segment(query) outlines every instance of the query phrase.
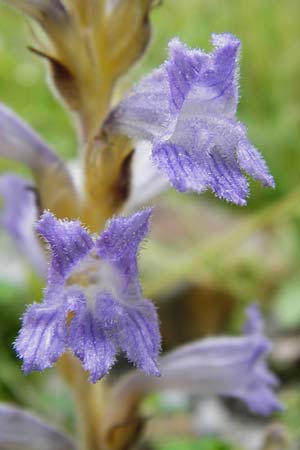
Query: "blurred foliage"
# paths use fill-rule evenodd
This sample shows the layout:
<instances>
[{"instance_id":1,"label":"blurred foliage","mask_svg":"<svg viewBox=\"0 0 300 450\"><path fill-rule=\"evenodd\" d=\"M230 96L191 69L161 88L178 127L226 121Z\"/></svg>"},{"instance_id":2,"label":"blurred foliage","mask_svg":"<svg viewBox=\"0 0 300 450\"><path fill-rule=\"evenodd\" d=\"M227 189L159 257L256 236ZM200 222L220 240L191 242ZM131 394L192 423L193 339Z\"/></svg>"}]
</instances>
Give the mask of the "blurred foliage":
<instances>
[{"instance_id":1,"label":"blurred foliage","mask_svg":"<svg viewBox=\"0 0 300 450\"><path fill-rule=\"evenodd\" d=\"M232 306L233 323L226 327L238 331L244 305L252 298L274 299L274 316L286 330L300 328L300 285L299 280L300 242L299 211L285 210L278 215L276 227L269 221L263 233L251 240L252 229L247 233L247 225L240 224L240 219L257 209L267 208L299 185L300 173L300 4L298 0L252 0L248 2L241 0L165 0L152 13L153 33L152 43L142 62L122 81L119 91L130 88L132 83L165 60L168 42L175 34L191 46L210 49L209 39L212 32L230 32L238 36L242 43L239 117L248 125L250 138L263 154L277 183L276 190L263 189L256 182L251 182L251 195L248 208L240 209L218 202L210 193L200 197L179 195L171 192L166 203L160 208L171 216L167 224L164 217L159 218L167 230L161 234L155 225L156 239L148 246L143 268L146 288L150 292L170 263L178 261L178 255L193 256L193 264L185 267L187 283L201 283L218 293L221 288L231 297L238 298L241 302ZM76 134L70 117L55 99L46 84L44 63L25 48L33 41L28 21L7 7L0 4L0 101L8 104L23 117L65 158L74 158L77 154ZM4 280L0 285L1 328L0 335L1 346L0 397L31 407L57 422L70 426L72 411L70 400L52 370L42 376L35 374L26 377L22 375L11 345L19 327L19 318L24 310L24 305L41 296L41 285L31 276L25 286L18 287ZM163 442L157 445L158 450L234 450L217 440L204 439L197 441L184 440ZM282 420L292 432L296 432L299 421L300 406L298 388L292 386L284 397L288 406ZM199 312L192 310L194 317L208 317L208 308L214 309L214 297L210 293L208 305L199 302ZM15 164L1 162L1 169L15 169ZM149 281L147 268L156 266L157 270ZM187 297L195 299L195 286ZM218 241L219 235L225 230L228 235ZM183 311L177 310L176 322ZM236 245L246 241L246 246ZM214 249L208 246L215 243Z\"/></svg>"},{"instance_id":2,"label":"blurred foliage","mask_svg":"<svg viewBox=\"0 0 300 450\"><path fill-rule=\"evenodd\" d=\"M238 450L237 448L233 448L231 445L224 443L217 439L211 438L205 438L198 440L191 441L193 440L184 440L168 441L160 444L157 448L159 450L218 450Z\"/></svg>"}]
</instances>

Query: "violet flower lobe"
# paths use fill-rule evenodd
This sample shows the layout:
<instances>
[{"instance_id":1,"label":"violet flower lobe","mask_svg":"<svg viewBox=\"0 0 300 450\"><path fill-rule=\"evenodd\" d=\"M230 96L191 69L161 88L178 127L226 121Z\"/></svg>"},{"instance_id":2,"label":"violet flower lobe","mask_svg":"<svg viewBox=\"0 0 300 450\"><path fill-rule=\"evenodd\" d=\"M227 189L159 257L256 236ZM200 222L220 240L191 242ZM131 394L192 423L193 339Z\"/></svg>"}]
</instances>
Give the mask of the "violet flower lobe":
<instances>
[{"instance_id":1,"label":"violet flower lobe","mask_svg":"<svg viewBox=\"0 0 300 450\"><path fill-rule=\"evenodd\" d=\"M193 392L197 392L205 394L216 394L238 398L248 405L250 410L261 415L268 415L275 411L283 409L272 389L278 385L277 377L268 369L266 358L271 349L271 342L263 335L263 322L259 308L254 303L246 311L247 318L244 327L244 336L236 337L223 337L209 338L183 346L164 356L161 361L162 379L157 382L153 381L158 387L165 382L164 388L174 387Z\"/></svg>"},{"instance_id":2,"label":"violet flower lobe","mask_svg":"<svg viewBox=\"0 0 300 450\"><path fill-rule=\"evenodd\" d=\"M24 450L28 449L33 450L77 450L76 444L66 435L38 417L33 415L28 411L19 408L12 405L0 403L0 448L7 450Z\"/></svg>"},{"instance_id":3,"label":"violet flower lobe","mask_svg":"<svg viewBox=\"0 0 300 450\"><path fill-rule=\"evenodd\" d=\"M147 209L131 216L112 219L104 233L94 239L82 226L79 221L66 221L58 220L49 212L45 212L38 223L37 230L48 243L52 254L48 277L48 282L43 303L30 305L24 316L21 330L15 344L18 355L23 359L23 370L27 373L33 370L41 371L50 366L69 348L81 361L85 370L90 372L90 381L95 382L105 375L113 364L118 349L124 350L129 360L140 369L152 375L160 375L156 363L160 348L160 337L157 316L154 305L143 297L138 275L137 258L138 247L148 232L151 210Z\"/></svg>"},{"instance_id":4,"label":"violet flower lobe","mask_svg":"<svg viewBox=\"0 0 300 450\"><path fill-rule=\"evenodd\" d=\"M261 155L248 140L245 126L235 118L238 100L238 64L240 41L230 34L212 34L213 53L206 53L200 50L191 50L177 39L173 39L169 45L169 59L158 69L139 83L133 91L121 102L107 119L106 126L137 139L146 139L152 142L152 158L159 171L165 174L176 189L182 192L191 191L200 193L210 189L219 197L239 205L245 205L248 192L248 184L243 171L260 181L265 186L274 187L274 182Z\"/></svg>"},{"instance_id":5,"label":"violet flower lobe","mask_svg":"<svg viewBox=\"0 0 300 450\"><path fill-rule=\"evenodd\" d=\"M4 203L0 213L0 228L3 228L11 237L23 255L28 258L34 268L43 279L47 271L47 265L45 257L33 227L33 223L37 220L38 215L37 196L35 190L30 181L20 176L9 173L0 174L0 195Z\"/></svg>"},{"instance_id":6,"label":"violet flower lobe","mask_svg":"<svg viewBox=\"0 0 300 450\"><path fill-rule=\"evenodd\" d=\"M271 343L263 333L263 321L258 305L252 304L246 311L247 318L244 327L244 336L225 336L206 338L183 345L163 355L160 360L161 376L158 380L152 377L146 378L143 374L136 372L128 375L120 386L120 391L116 391L118 396L124 394L130 395L134 392L146 394L153 391L176 390L207 396L212 395L218 395L238 398L245 403L252 412L266 416L276 411L280 411L282 407L273 389L278 385L278 380L268 367L267 362L267 357L271 349Z\"/></svg>"}]
</instances>

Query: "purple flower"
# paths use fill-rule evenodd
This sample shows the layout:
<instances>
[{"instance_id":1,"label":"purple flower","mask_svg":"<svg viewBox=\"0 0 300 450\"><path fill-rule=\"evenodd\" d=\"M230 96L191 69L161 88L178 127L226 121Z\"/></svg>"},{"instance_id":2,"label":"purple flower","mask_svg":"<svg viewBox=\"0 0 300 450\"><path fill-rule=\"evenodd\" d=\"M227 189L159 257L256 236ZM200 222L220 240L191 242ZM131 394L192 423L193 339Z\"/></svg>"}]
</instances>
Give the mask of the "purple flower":
<instances>
[{"instance_id":1,"label":"purple flower","mask_svg":"<svg viewBox=\"0 0 300 450\"><path fill-rule=\"evenodd\" d=\"M46 259L35 232L33 224L37 219L38 215L38 211L36 195L35 191L29 180L9 173L5 173L0 176L0 194L4 201L4 206L0 214L0 227L4 228L13 239L25 257L29 259L37 273L43 277L45 276L47 269Z\"/></svg>"},{"instance_id":2,"label":"purple flower","mask_svg":"<svg viewBox=\"0 0 300 450\"><path fill-rule=\"evenodd\" d=\"M247 310L247 320L245 325L246 335L238 337L226 337L208 338L184 345L164 355L161 359L160 364L162 376L158 379L146 378L137 373L129 376L128 381L124 383L122 389L143 392L174 389L192 393L196 393L204 395L219 395L239 398L246 403L250 410L261 415L268 415L275 411L283 409L272 389L278 385L277 377L267 368L266 357L271 348L271 343L262 333L263 322L257 305L252 305Z\"/></svg>"},{"instance_id":3,"label":"purple flower","mask_svg":"<svg viewBox=\"0 0 300 450\"><path fill-rule=\"evenodd\" d=\"M95 382L104 376L114 363L117 350L121 349L138 368L152 375L160 375L156 363L160 348L160 337L157 316L154 305L143 297L138 275L137 258L138 247L148 232L151 210L147 209L128 217L121 217L111 220L106 230L94 240L78 221L66 221L58 220L49 212L45 212L38 223L37 230L49 244L52 255L48 276L48 282L43 303L30 305L23 318L23 325L15 344L18 355L23 359L23 370L27 373L33 370L41 371L52 365L69 347L81 361L85 370L89 371L91 381Z\"/></svg>"},{"instance_id":4,"label":"purple flower","mask_svg":"<svg viewBox=\"0 0 300 450\"><path fill-rule=\"evenodd\" d=\"M26 165L35 173L39 172L49 166L59 167L63 168L63 161L55 153L30 126L20 118L9 108L0 102L0 157L18 161Z\"/></svg>"},{"instance_id":5,"label":"purple flower","mask_svg":"<svg viewBox=\"0 0 300 450\"><path fill-rule=\"evenodd\" d=\"M29 412L8 404L0 404L0 448L8 450L23 450L27 449L34 450L75 450L76 448L75 443L67 436L63 433L57 430L39 418L33 415Z\"/></svg>"},{"instance_id":6,"label":"purple flower","mask_svg":"<svg viewBox=\"0 0 300 450\"><path fill-rule=\"evenodd\" d=\"M227 34L213 34L214 53L206 53L200 50L191 50L175 38L169 44L169 58L162 66L147 77L120 103L107 120L106 126L137 139L144 139L152 141L152 158L158 169L167 176L171 184L181 192L191 191L200 193L210 189L219 197L240 205L245 205L248 192L248 184L243 171L260 181L265 186L274 187L274 182L261 155L248 140L245 126L236 119L236 114L238 99L238 60L240 43L234 36Z\"/></svg>"}]
</instances>

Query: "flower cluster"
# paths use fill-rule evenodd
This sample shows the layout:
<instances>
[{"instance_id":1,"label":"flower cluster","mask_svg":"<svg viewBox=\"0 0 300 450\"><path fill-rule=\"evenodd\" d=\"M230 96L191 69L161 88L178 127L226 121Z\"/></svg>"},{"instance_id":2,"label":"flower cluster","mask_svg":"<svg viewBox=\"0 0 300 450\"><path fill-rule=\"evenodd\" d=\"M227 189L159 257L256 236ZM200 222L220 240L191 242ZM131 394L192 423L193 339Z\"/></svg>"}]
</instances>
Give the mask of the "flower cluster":
<instances>
[{"instance_id":1,"label":"flower cluster","mask_svg":"<svg viewBox=\"0 0 300 450\"><path fill-rule=\"evenodd\" d=\"M238 100L238 70L240 41L230 34L216 34L212 36L213 49L211 53L190 49L176 38L169 43L169 57L163 65L144 79L114 107L110 109L111 94L116 81L142 53L149 39L148 14L154 2L117 1L95 2L95 15L80 2L15 0L11 3L36 20L48 35L54 54L39 49L34 51L48 60L56 88L69 108L77 114L81 127L81 136L85 141L85 168L83 193L79 191L68 167L37 134L5 106L0 106L0 156L19 161L28 166L33 175L34 183L7 173L0 177L0 191L5 203L0 219L0 225L10 233L43 277L47 271L46 262L49 256L50 261L43 301L28 306L14 347L22 361L24 373L51 367L68 349L78 358L93 384L105 376L114 363L118 352L122 350L134 365L149 375L163 375L158 378L134 374L129 384L146 392L174 387L186 390L239 397L255 412L265 415L281 408L271 388L277 383L267 367L265 358L270 349L269 341L263 336L259 311L253 307L247 312L249 316L243 337L212 338L187 345L161 357L159 365L160 341L159 322L154 304L143 297L138 270L137 257L139 246L147 235L152 209L132 210L170 185L182 192L203 192L209 189L218 197L239 205L245 205L248 194L247 174L267 186L274 187L274 181L261 155L248 140L246 128L236 117ZM136 28L128 31L128 39L124 40L124 16L133 18ZM110 209L101 204L103 198L112 205ZM112 40L110 52L103 43ZM132 214L126 216L119 215L124 210ZM103 225L108 219L107 227L101 232ZM74 58L74 45L78 56Z\"/></svg>"},{"instance_id":2,"label":"flower cluster","mask_svg":"<svg viewBox=\"0 0 300 450\"><path fill-rule=\"evenodd\" d=\"M150 392L174 389L190 393L204 395L212 394L238 398L246 403L252 412L266 416L275 411L280 411L282 407L271 388L278 386L278 380L268 369L266 363L266 357L272 345L263 334L263 323L259 309L254 303L247 310L247 318L244 328L244 336L210 338L197 341L180 347L162 356L160 362L162 377L145 377L141 372L136 371L124 378L121 384L115 388L113 400L108 407L106 415L112 414L111 428L119 425L120 417L115 418L115 404L119 405L129 398L143 397ZM50 448L56 450L73 450L77 447L70 438L27 412L20 409L3 404L0 408L0 442L6 449L9 445L19 449L28 447L39 450L35 443L46 442Z\"/></svg>"}]
</instances>

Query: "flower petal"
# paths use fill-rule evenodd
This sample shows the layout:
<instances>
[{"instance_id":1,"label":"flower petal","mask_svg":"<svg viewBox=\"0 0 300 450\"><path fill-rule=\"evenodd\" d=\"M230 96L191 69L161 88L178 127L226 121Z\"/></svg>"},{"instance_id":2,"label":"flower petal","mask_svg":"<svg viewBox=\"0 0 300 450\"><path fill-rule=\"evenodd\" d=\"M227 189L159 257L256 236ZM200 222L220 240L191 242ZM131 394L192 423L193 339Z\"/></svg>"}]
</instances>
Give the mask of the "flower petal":
<instances>
[{"instance_id":1,"label":"flower petal","mask_svg":"<svg viewBox=\"0 0 300 450\"><path fill-rule=\"evenodd\" d=\"M244 326L244 333L247 335L251 335L255 334L262 335L264 330L264 323L259 306L255 303L252 303L247 307L246 312L246 320Z\"/></svg>"},{"instance_id":2,"label":"flower petal","mask_svg":"<svg viewBox=\"0 0 300 450\"><path fill-rule=\"evenodd\" d=\"M0 216L0 226L4 228L13 238L22 252L31 262L36 271L43 277L45 277L47 269L46 259L35 233L34 224L38 216L38 210L34 188L29 181L24 178L8 173L0 176L0 194L3 198L4 202L4 206Z\"/></svg>"},{"instance_id":3,"label":"flower petal","mask_svg":"<svg viewBox=\"0 0 300 450\"><path fill-rule=\"evenodd\" d=\"M99 294L97 302L98 314L105 325L106 331L115 341L117 346L126 352L128 359L141 369L150 374L159 375L156 362L160 349L160 335L157 315L154 305L142 297L142 292L138 275L137 260L138 247L148 232L149 224L152 208L136 213L128 217L120 217L112 220L109 224L107 230L102 233L97 243L99 255L107 264L106 277L110 282L106 293Z\"/></svg>"},{"instance_id":4,"label":"flower petal","mask_svg":"<svg viewBox=\"0 0 300 450\"><path fill-rule=\"evenodd\" d=\"M236 113L238 101L238 92L239 60L240 42L236 37L228 33L221 34L212 34L212 43L215 48L213 55L213 72L206 74L210 81L214 90L217 92L217 96L214 102L211 102L211 108L209 112L223 114L233 117Z\"/></svg>"},{"instance_id":5,"label":"flower petal","mask_svg":"<svg viewBox=\"0 0 300 450\"><path fill-rule=\"evenodd\" d=\"M221 149L214 149L216 150L210 154L209 163L210 180L209 185L214 193L220 198L238 205L243 206L247 204L246 198L248 195L248 184L239 167L233 154L225 155L224 154Z\"/></svg>"},{"instance_id":6,"label":"flower petal","mask_svg":"<svg viewBox=\"0 0 300 450\"><path fill-rule=\"evenodd\" d=\"M156 389L181 389L192 392L215 395L215 394L236 397L244 401L253 412L263 415L267 415L282 409L280 404L271 388L275 384L270 372L263 374L261 370L262 358L269 349L268 343L264 338L254 339L246 338L213 338L200 341L180 348L162 358L161 362L162 378L156 382Z\"/></svg>"},{"instance_id":7,"label":"flower petal","mask_svg":"<svg viewBox=\"0 0 300 450\"><path fill-rule=\"evenodd\" d=\"M119 217L110 221L106 230L101 235L96 244L98 249L99 256L105 262L102 266L102 277L106 280L105 285L105 289L124 304L138 304L142 299L142 291L138 274L137 255L139 246L147 234L149 229L149 223L152 210L153 209L149 208L127 217Z\"/></svg>"},{"instance_id":8,"label":"flower petal","mask_svg":"<svg viewBox=\"0 0 300 450\"><path fill-rule=\"evenodd\" d=\"M245 127L235 119L238 100L238 74L239 40L230 34L213 35L214 52L208 54L201 51L189 49L177 39L171 41L169 59L157 70L138 85L133 92L126 97L109 117L106 126L111 127L114 132L126 133L131 137L149 139L153 144L152 157L158 168L168 177L171 184L177 189L183 192L188 191L202 192L209 188L219 197L239 205L245 205L248 192L248 184L242 170L262 181L264 186L275 186L273 181L262 158L247 140Z\"/></svg>"},{"instance_id":9,"label":"flower petal","mask_svg":"<svg viewBox=\"0 0 300 450\"><path fill-rule=\"evenodd\" d=\"M245 402L253 412L263 415L268 415L283 408L271 388L277 386L277 377L267 368L266 356L270 349L270 342L256 330L253 334L248 334L242 337L226 337L208 338L184 345L164 355L160 361L162 377L160 379L148 378L137 372L130 374L120 385L120 391L126 390L129 398L130 392L147 394L152 391L173 389L206 395L218 395L235 397Z\"/></svg>"},{"instance_id":10,"label":"flower petal","mask_svg":"<svg viewBox=\"0 0 300 450\"><path fill-rule=\"evenodd\" d=\"M261 155L251 144L248 140L242 140L237 147L237 157L238 163L241 169L242 169L255 179L261 181L262 185L265 186L275 188L275 183L273 178L270 174L267 166L264 160Z\"/></svg>"},{"instance_id":11,"label":"flower petal","mask_svg":"<svg viewBox=\"0 0 300 450\"><path fill-rule=\"evenodd\" d=\"M162 357L161 363L162 373L163 374L162 383L166 383L165 387L181 388L190 391L196 390L205 393L216 394L214 393L224 394L230 391L240 383L243 384L258 357L266 350L264 343L258 342L243 338L210 338L186 345Z\"/></svg>"},{"instance_id":12,"label":"flower petal","mask_svg":"<svg viewBox=\"0 0 300 450\"><path fill-rule=\"evenodd\" d=\"M63 161L55 153L32 129L11 110L0 103L0 157L17 161L26 165L32 171L40 197L42 209L50 209L62 218L66 215L73 216L77 212L78 202L77 193L74 187L72 179L66 166Z\"/></svg>"},{"instance_id":13,"label":"flower petal","mask_svg":"<svg viewBox=\"0 0 300 450\"><path fill-rule=\"evenodd\" d=\"M238 338L212 338L186 345L164 356L161 363L163 375L162 387L173 385L177 388L207 392L236 397L244 401L253 412L263 415L268 415L275 411L280 411L282 407L271 388L278 385L277 379L268 368L265 358L271 347L270 342L261 334L263 329L263 323L258 306L252 305L246 310L247 318L245 326L246 336ZM165 380L165 386L163 386L163 380Z\"/></svg>"},{"instance_id":14,"label":"flower petal","mask_svg":"<svg viewBox=\"0 0 300 450\"><path fill-rule=\"evenodd\" d=\"M38 304L34 303L27 310L23 317L21 330L15 342L15 348L19 356L23 361L23 370L26 374L34 370L41 371L52 366L61 355L63 354L67 347L67 332L66 321L68 309L63 305L55 304L57 305Z\"/></svg>"},{"instance_id":15,"label":"flower petal","mask_svg":"<svg viewBox=\"0 0 300 450\"><path fill-rule=\"evenodd\" d=\"M38 135L37 133L22 120L10 109L6 106L0 103L0 157L6 158L18 161L28 166L34 171L41 170L42 167L51 164L56 164L61 163L59 158Z\"/></svg>"},{"instance_id":16,"label":"flower petal","mask_svg":"<svg viewBox=\"0 0 300 450\"><path fill-rule=\"evenodd\" d=\"M23 450L27 449L34 450L75 450L75 445L68 436L54 428L31 413L10 405L4 404L0 404L0 448L8 450Z\"/></svg>"},{"instance_id":17,"label":"flower petal","mask_svg":"<svg viewBox=\"0 0 300 450\"><path fill-rule=\"evenodd\" d=\"M237 163L234 152L236 144L239 140L239 135L244 132L243 128L230 121L216 120L206 121L198 119L183 119L178 123L172 138L164 142L158 142L154 144L152 155L155 162L160 170L167 175L172 185L181 192L191 191L201 193L209 188L220 198L242 205L246 204L246 199L248 192L248 184ZM224 133L228 135L224 138Z\"/></svg>"},{"instance_id":18,"label":"flower petal","mask_svg":"<svg viewBox=\"0 0 300 450\"><path fill-rule=\"evenodd\" d=\"M197 120L182 121L178 123L174 132L171 138L165 141L156 141L154 144L152 154L153 159L158 168L166 175L173 186L181 192L190 191L202 192L207 189L209 182L209 174L207 167L208 151L211 145L211 135L205 122Z\"/></svg>"},{"instance_id":19,"label":"flower petal","mask_svg":"<svg viewBox=\"0 0 300 450\"><path fill-rule=\"evenodd\" d=\"M108 294L98 295L97 304L97 314L101 319L105 327L105 331L126 354L129 360L135 364L138 368L149 374L158 376L160 373L157 366L157 360L160 349L160 337L157 314L154 305L150 302L144 299L133 305L131 304L127 305L119 302Z\"/></svg>"},{"instance_id":20,"label":"flower petal","mask_svg":"<svg viewBox=\"0 0 300 450\"><path fill-rule=\"evenodd\" d=\"M135 151L133 156L130 192L129 198L126 203L123 211L127 212L132 212L138 207L145 204L164 191L169 187L168 179L156 168L151 158L151 144L147 141L139 141L136 146Z\"/></svg>"},{"instance_id":21,"label":"flower petal","mask_svg":"<svg viewBox=\"0 0 300 450\"><path fill-rule=\"evenodd\" d=\"M159 68L150 75L144 78L113 111L108 118L105 126L109 128L111 126L119 132L141 140L152 140L167 131L169 125L171 120L170 113L170 105L169 100L170 92L165 69Z\"/></svg>"},{"instance_id":22,"label":"flower petal","mask_svg":"<svg viewBox=\"0 0 300 450\"><path fill-rule=\"evenodd\" d=\"M178 39L175 38L169 42L169 58L164 67L168 76L169 87L171 95L170 100L170 110L175 113L180 111L187 96L190 90L200 77L200 75L203 70L204 66L207 62L207 54L200 51L191 50Z\"/></svg>"},{"instance_id":23,"label":"flower petal","mask_svg":"<svg viewBox=\"0 0 300 450\"><path fill-rule=\"evenodd\" d=\"M230 393L231 396L236 397L245 402L251 411L260 415L267 416L277 411L282 411L283 409L282 405L277 398L272 390L268 385L264 383L259 380L257 380L244 387L246 388L239 391L238 388Z\"/></svg>"},{"instance_id":24,"label":"flower petal","mask_svg":"<svg viewBox=\"0 0 300 450\"><path fill-rule=\"evenodd\" d=\"M97 242L97 246L100 257L104 260L116 265L119 268L126 271L128 266L132 266L136 270L136 259L138 248L142 241L146 236L149 230L149 225L152 209L148 208L126 217L118 217L111 220L108 225L106 230L102 233Z\"/></svg>"},{"instance_id":25,"label":"flower petal","mask_svg":"<svg viewBox=\"0 0 300 450\"><path fill-rule=\"evenodd\" d=\"M204 116L206 114L210 114L214 115L223 114L233 117L236 111L238 96L237 70L238 54L240 43L235 37L229 34L222 34L218 35L212 35L212 40L215 47L215 52L208 54L198 50L189 49L177 39L172 40L169 45L169 60L165 63L165 67L168 73L169 83L171 94L171 111L179 113L183 108L184 114Z\"/></svg>"},{"instance_id":26,"label":"flower petal","mask_svg":"<svg viewBox=\"0 0 300 450\"><path fill-rule=\"evenodd\" d=\"M49 283L51 284L56 282L59 280L64 281L78 263L87 255L94 245L92 238L79 222L80 221L74 221L60 220L56 219L54 215L46 211L42 216L37 225L36 229L44 238L49 243L52 253L51 268L49 274Z\"/></svg>"},{"instance_id":27,"label":"flower petal","mask_svg":"<svg viewBox=\"0 0 300 450\"><path fill-rule=\"evenodd\" d=\"M90 382L95 383L106 375L113 364L115 360L116 349L114 344L107 336L101 323L101 316L97 316L84 305L77 310L75 316L72 320L69 327L69 345L72 349L74 353L81 361L85 370L87 370L90 374Z\"/></svg>"}]
</instances>

